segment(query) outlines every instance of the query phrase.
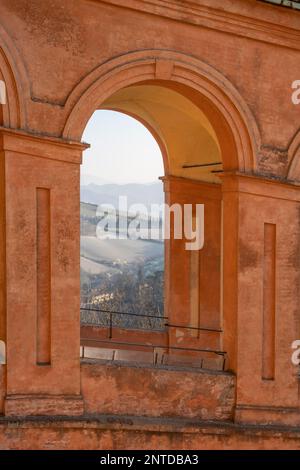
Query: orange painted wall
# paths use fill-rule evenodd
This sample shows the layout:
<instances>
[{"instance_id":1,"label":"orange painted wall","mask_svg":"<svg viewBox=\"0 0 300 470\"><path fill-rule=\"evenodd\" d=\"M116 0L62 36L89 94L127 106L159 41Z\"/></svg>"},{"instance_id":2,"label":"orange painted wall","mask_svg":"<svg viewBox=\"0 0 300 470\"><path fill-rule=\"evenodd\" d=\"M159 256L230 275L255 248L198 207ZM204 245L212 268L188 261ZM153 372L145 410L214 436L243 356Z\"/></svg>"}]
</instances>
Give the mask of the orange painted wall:
<instances>
[{"instance_id":1,"label":"orange painted wall","mask_svg":"<svg viewBox=\"0 0 300 470\"><path fill-rule=\"evenodd\" d=\"M0 337L7 341L7 381L0 381L0 407L7 416L0 421L0 445L6 448L55 447L71 448L77 446L117 448L142 446L167 447L239 448L299 447L299 370L291 364L291 342L300 336L299 305L300 114L291 100L291 83L298 78L300 14L292 10L271 6L254 0L198 0L191 2L118 0L54 0L50 2L19 0L0 0L0 74L7 86L8 103L1 108L0 119L0 206ZM228 367L236 376L236 402L232 422L220 437L215 428L211 434L196 427L191 434L181 422L180 432L158 426L150 429L141 424L134 435L120 419L113 430L107 421L95 428L87 424L23 422L20 429L7 431L10 415L79 415L87 419L83 411L101 413L101 393L97 402L96 390L103 377L79 360L80 332L79 313L79 176L81 159L85 146L81 144L82 132L91 114L114 93L127 86L150 83L176 91L201 109L213 127L219 143L224 169L218 189L207 188L205 197L192 189L193 183L173 184L170 197L181 202L204 200L210 208L208 238L210 244L203 252L203 265L208 272L201 284L210 298L201 301L203 323L221 324L224 334L207 340L228 352ZM181 320L180 311L190 312L189 260L179 244L173 243L167 269L171 287L167 293L167 303L175 320ZM114 383L124 377L120 389L130 394L129 378L134 371L122 369L123 376L108 368L117 404L120 392ZM39 347L37 313L50 313L42 334L43 365L37 360ZM50 191L50 208L37 210L36 193L40 189ZM118 414L125 411L109 401L105 407L106 412ZM48 239L38 237L37 226L47 226ZM150 372L144 382L148 388L157 380ZM169 380L167 389L176 391L178 376L175 381ZM37 277L42 264L42 288L37 288ZM148 407L155 409L158 396L154 393ZM285 425L285 430L275 435L273 425ZM92 440L81 440L84 429ZM246 427L250 423L259 427L257 432ZM224 220L222 249L220 220ZM64 435L60 444L56 437L62 429ZM193 410L201 406L196 398ZM109 387L102 397L108 398Z\"/></svg>"}]
</instances>

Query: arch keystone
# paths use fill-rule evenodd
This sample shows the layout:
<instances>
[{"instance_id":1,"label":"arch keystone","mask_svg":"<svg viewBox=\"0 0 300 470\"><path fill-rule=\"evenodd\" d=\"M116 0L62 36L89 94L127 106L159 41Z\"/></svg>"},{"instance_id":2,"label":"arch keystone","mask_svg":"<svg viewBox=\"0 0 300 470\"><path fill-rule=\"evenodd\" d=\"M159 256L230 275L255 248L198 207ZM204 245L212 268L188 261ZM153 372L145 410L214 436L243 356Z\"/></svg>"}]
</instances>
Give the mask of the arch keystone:
<instances>
[{"instance_id":1,"label":"arch keystone","mask_svg":"<svg viewBox=\"0 0 300 470\"><path fill-rule=\"evenodd\" d=\"M171 80L172 78L173 73L174 69L174 62L170 60L158 59L157 58L155 65L155 78L159 80Z\"/></svg>"}]
</instances>

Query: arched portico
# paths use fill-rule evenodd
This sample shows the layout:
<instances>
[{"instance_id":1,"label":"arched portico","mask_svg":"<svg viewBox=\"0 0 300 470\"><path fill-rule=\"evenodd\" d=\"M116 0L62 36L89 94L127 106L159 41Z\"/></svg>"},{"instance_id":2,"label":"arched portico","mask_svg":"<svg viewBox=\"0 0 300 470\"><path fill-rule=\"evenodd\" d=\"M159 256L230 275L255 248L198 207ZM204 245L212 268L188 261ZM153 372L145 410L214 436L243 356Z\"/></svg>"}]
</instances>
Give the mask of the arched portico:
<instances>
[{"instance_id":1,"label":"arched portico","mask_svg":"<svg viewBox=\"0 0 300 470\"><path fill-rule=\"evenodd\" d=\"M243 100L231 84L215 70L193 57L167 51L152 50L129 53L105 63L79 84L68 98L65 109L70 110L63 133L64 138L80 139L86 124L94 110L98 108L114 109L134 115L144 123L158 139L164 156L167 179L165 185L168 203L204 203L216 215L207 217L206 229L208 249L202 253L202 279L201 298L204 312L202 326L220 328L223 321L220 311L223 307L221 277L222 243L221 239L222 199L220 179L211 172L210 163L221 162L217 168L225 171L237 171L254 174L256 166L256 152L261 142L255 121ZM193 296L191 284L191 267L193 263L190 254L184 252L184 241L166 243L166 309L175 324L191 324ZM229 350L232 368L235 361L235 348L233 340L228 344L228 336L224 334L224 349ZM236 320L230 315L229 323L231 336L235 330ZM222 345L212 337L209 344L218 349ZM182 278L177 280L170 272L183 272ZM202 299L202 293L206 291L205 300L210 297L210 289L213 294L208 302ZM199 278L194 284L200 283L200 273ZM208 347L208 342L201 345ZM207 162L208 168L203 167Z\"/></svg>"},{"instance_id":2,"label":"arched portico","mask_svg":"<svg viewBox=\"0 0 300 470\"><path fill-rule=\"evenodd\" d=\"M278 393L278 406L289 406L293 420L298 398L296 379L291 378L287 387L283 387L285 372L290 367L280 345L280 335L285 334L287 343L293 339L295 302L291 302L290 311L285 317L286 324L282 323L283 295L275 312L275 283L285 282L286 261L292 254L298 233L295 223L299 193L294 186L267 181L258 177L256 160L260 144L260 137L254 118L244 100L228 80L213 68L193 57L169 51L145 50L126 54L105 62L82 80L70 94L61 112L66 117L61 138L44 137L8 129L2 131L2 148L9 161L6 171L6 235L10 242L6 244L7 306L7 343L8 373L5 409L6 414L68 414L83 414L83 405L81 399L79 349L79 167L84 146L79 142L85 126L94 110L103 107L130 113L144 121L158 137L165 154L167 176L165 183L169 201L183 204L201 202L210 207L206 230L209 248L204 265L210 268L207 286L212 282L219 285L216 298L223 311L223 348L228 354L228 367L237 374L237 420L251 420L252 409L259 410L264 421L271 396ZM174 273L183 268L182 278L169 276L169 309L176 319L181 318L182 304L190 313L191 293L191 265L180 243L170 248ZM186 115L176 145L172 145L172 138L167 126L167 118L176 102L180 116ZM210 172L197 169L197 165L205 162L206 153L201 151L201 144L210 152L211 163L216 155L222 159L220 181ZM279 248L285 237L283 225L291 226L291 243L283 253ZM200 154L191 156L192 146L182 144L189 134ZM277 363L274 373L274 343L283 359ZM17 313L22 309L25 327L20 329ZM289 280L294 282L297 275L297 266L289 271ZM159 111L155 93L160 93L159 105L165 105L164 112ZM253 336L260 346L253 352ZM173 97L171 109L167 109L169 96ZM280 418L280 411L272 410L273 416ZM24 357L17 354L20 349L24 349ZM212 319L207 305L207 320ZM257 398L253 398L253 382ZM20 189L16 195L14 188L19 185Z\"/></svg>"}]
</instances>

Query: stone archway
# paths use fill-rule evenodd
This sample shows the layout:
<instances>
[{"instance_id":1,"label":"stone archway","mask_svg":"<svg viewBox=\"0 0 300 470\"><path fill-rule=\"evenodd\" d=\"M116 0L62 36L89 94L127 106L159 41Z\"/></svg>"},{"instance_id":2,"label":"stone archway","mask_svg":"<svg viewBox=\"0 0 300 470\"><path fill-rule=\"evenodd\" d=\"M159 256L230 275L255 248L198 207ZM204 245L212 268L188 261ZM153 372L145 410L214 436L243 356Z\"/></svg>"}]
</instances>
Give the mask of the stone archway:
<instances>
[{"instance_id":1,"label":"stone archway","mask_svg":"<svg viewBox=\"0 0 300 470\"><path fill-rule=\"evenodd\" d=\"M119 447L123 444L148 446L152 443L189 446L254 446L267 447L280 442L289 448L290 428L299 426L299 376L291 359L293 343L299 334L300 139L297 109L291 103L291 84L297 71L299 16L291 9L281 8L257 1L178 0L96 0L38 2L0 0L0 80L5 81L8 101L0 110L0 340L5 342L7 362L0 365L0 412L7 416L2 422L5 445L24 445L24 435L37 446L49 446L49 433L55 433L63 446ZM228 353L230 372L185 373L171 369L167 388L164 368L130 367L123 381L115 365L80 362L80 318L79 205L80 165L85 145L81 143L82 133L90 116L99 106L126 112L141 120L151 130L163 149L166 170L165 191L171 203L205 202L207 209L206 225L208 245L200 261L186 255L180 243L171 247L173 276L169 276L169 308L174 320L194 321L199 313L194 307L199 304L199 276L204 298L208 298L201 321L212 321L214 312L223 311L223 334L220 347ZM225 419L233 422L228 436L228 426L209 426L215 436L195 424L200 419ZM220 157L218 176L198 167L209 154L209 162ZM32 426L22 420L28 415L43 415L46 423ZM18 416L18 444L7 430L14 421L10 416ZM115 415L113 419L89 421L87 413ZM175 128L173 140L168 128L168 117L179 111L180 117L169 122ZM49 415L67 415L69 424L58 419L53 422ZM236 423L252 424L242 436ZM275 437L271 424L285 425ZM167 426L152 418L171 418ZM199 340L192 335L186 339L180 330L177 339ZM192 428L186 429L186 417L193 420ZM172 419L184 416L183 427ZM205 269L211 274L205 279L201 278ZM127 386L138 384L139 391ZM152 417L145 425L144 416ZM279 69L274 79L274 65ZM158 113L158 104L165 108Z\"/></svg>"},{"instance_id":2,"label":"stone archway","mask_svg":"<svg viewBox=\"0 0 300 470\"><path fill-rule=\"evenodd\" d=\"M24 65L17 51L11 38L0 24L0 39L1 43L0 52L0 80L4 81L6 88L6 96L7 100L6 105L2 107L2 124L0 120L0 125L16 129L22 129L26 128L26 107L25 102L30 96L30 89L27 76Z\"/></svg>"},{"instance_id":3,"label":"stone archway","mask_svg":"<svg viewBox=\"0 0 300 470\"><path fill-rule=\"evenodd\" d=\"M11 39L6 33L2 26L0 26L0 39L1 43L0 52L0 79L2 83L4 100L0 105L0 128L19 128L25 125L24 112L24 104L21 90L19 84L19 75L15 60L18 56L13 46ZM7 333L7 290L6 281L7 277L6 268L6 183L6 163L3 148L3 138L1 135L0 142L1 149L0 168L0 412L2 412L4 407L4 400L6 389L6 355Z\"/></svg>"},{"instance_id":4,"label":"stone archway","mask_svg":"<svg viewBox=\"0 0 300 470\"><path fill-rule=\"evenodd\" d=\"M277 261L283 267L293 255L297 234L295 201L299 198L296 186L285 186L256 177L256 155L260 145L260 138L255 121L239 94L225 78L202 62L189 56L166 51L142 51L124 55L103 64L79 83L60 110L60 116L64 115L65 123L61 138L47 137L9 129L2 129L2 150L8 164L6 171L6 234L10 244L3 243L7 262L6 300L7 320L7 346L7 378L5 408L5 414L83 414L83 401L81 395L79 349L80 330L79 325L79 167L84 146L80 141L83 129L93 111L124 90L136 87L158 86L181 96L204 114L210 125L199 119L209 135L218 142L223 168L222 185L200 180L199 173L190 172L187 179L176 172L176 160L169 152L170 145L162 131L160 140L167 144L168 176L165 190L183 203L208 198L219 208L223 200L223 268L222 272L224 332L222 348L229 355L229 366L237 375L237 387L238 419L252 419L247 406L253 404L253 394L248 391L254 376L259 398L255 403L263 417L265 412L260 406L270 402L260 364L263 360L270 377L274 361L270 352L281 333L286 334L286 326L280 324L275 331L274 295L274 263L277 239L274 234L278 225L278 239L288 251L278 252ZM289 398L280 394L289 359L279 344L279 353L286 361L279 364L276 380L271 377L272 389L276 390L280 404L294 407L297 400L297 388L295 380L291 378ZM293 331L296 294L286 323L290 326L288 342ZM254 336L268 345L269 349L252 351ZM174 313L180 303L174 294L177 288L175 282L171 290ZM290 288L297 275L297 265L288 271ZM291 227L291 244L284 244L285 233L284 225ZM51 362L37 360L37 348L51 358ZM177 268L182 262L181 247L174 250ZM184 284L188 287L189 261L185 265ZM18 312L21 308L25 320L21 329ZM262 277L266 265L271 278ZM280 282L288 282L282 269ZM190 291L181 287L177 289L180 294ZM17 353L21 347L25 351L22 357ZM263 294L265 299L264 310L261 306ZM288 200L289 210L282 209ZM278 308L283 309L285 305L283 300ZM248 368L249 356L253 362ZM256 293L249 298L248 292Z\"/></svg>"},{"instance_id":5,"label":"stone archway","mask_svg":"<svg viewBox=\"0 0 300 470\"><path fill-rule=\"evenodd\" d=\"M65 106L67 117L63 133L63 138L78 140L80 139L87 122L95 109L116 92L123 88L149 81L163 81L165 85L183 94L198 106L201 97L201 106L215 130L218 138L222 145L222 157L225 170L233 170L250 173L255 172L256 164L256 153L260 146L260 136L255 120L243 99L230 82L216 70L201 61L190 56L169 51L155 50L147 50L125 54L100 66L78 84L69 97Z\"/></svg>"},{"instance_id":6,"label":"stone archway","mask_svg":"<svg viewBox=\"0 0 300 470\"><path fill-rule=\"evenodd\" d=\"M209 245L216 248L207 254L207 260L215 259L213 266L214 276L207 284L214 283L219 286L215 305L208 307L208 319L211 313L210 309L217 310L217 304L222 305L222 288L224 292L224 316L225 334L222 342L231 359L231 367L235 369L236 344L234 339L236 332L236 319L232 313L231 275L226 279L223 287L220 283L224 276L220 265L222 256L221 229L222 196L220 180L197 171L196 166L205 162L205 155L196 161L189 158L190 150L186 139L193 137L189 126L185 136L185 146L178 141L171 151L172 131L168 138L166 124L154 103L153 88L166 91L160 95L160 105L166 94L170 94L169 100L176 101L176 96L187 102L194 112L185 110L190 116L194 113L195 134L202 128L203 138L201 144L209 137L215 147L210 161L217 159L222 161L223 172L236 172L254 174L256 169L256 154L260 144L260 136L254 119L244 101L228 80L212 68L192 57L168 51L151 50L129 53L112 60L102 65L78 84L69 97L65 106L67 117L63 133L65 139L80 139L86 124L96 108L107 108L126 112L140 119L158 137L162 147L168 176L172 179L165 182L169 202L194 203L200 199L208 205L212 204L213 209L218 215L212 219L207 231L210 235ZM170 267L166 267L167 291L167 303L175 321L182 319L181 305L186 305L188 311L191 300L190 285L190 272L191 260L187 259L181 246L175 244L167 256L175 272L185 266L185 273L180 287L177 281L171 282ZM182 161L175 165L174 147L181 148L181 155L186 151ZM225 274L232 270L232 260L225 256L223 261ZM230 219L232 210L231 203L224 203L224 218ZM139 109L136 105L138 96L142 104ZM185 316L185 324L189 324L189 317ZM170 293L181 292L179 297ZM169 114L171 121L172 111L170 107ZM224 240L231 238L225 234ZM217 231L212 224L217 224ZM231 231L231 224L226 226ZM221 346L213 341L213 345ZM147 109L146 100L150 105ZM171 296L174 301L169 303ZM185 166L185 171L179 170ZM186 171L190 163L191 168Z\"/></svg>"},{"instance_id":7,"label":"stone archway","mask_svg":"<svg viewBox=\"0 0 300 470\"><path fill-rule=\"evenodd\" d=\"M0 51L0 79L3 83L5 99L5 103L0 104L0 127L19 129L25 127L25 111L24 96L29 90L25 72L22 63L11 39L2 26L0 24L0 40L1 44ZM5 257L6 259L5 250L6 237L5 230L5 188L6 184L5 177L5 159L1 157L0 162L0 340L6 341L6 299L5 286L6 276Z\"/></svg>"}]
</instances>

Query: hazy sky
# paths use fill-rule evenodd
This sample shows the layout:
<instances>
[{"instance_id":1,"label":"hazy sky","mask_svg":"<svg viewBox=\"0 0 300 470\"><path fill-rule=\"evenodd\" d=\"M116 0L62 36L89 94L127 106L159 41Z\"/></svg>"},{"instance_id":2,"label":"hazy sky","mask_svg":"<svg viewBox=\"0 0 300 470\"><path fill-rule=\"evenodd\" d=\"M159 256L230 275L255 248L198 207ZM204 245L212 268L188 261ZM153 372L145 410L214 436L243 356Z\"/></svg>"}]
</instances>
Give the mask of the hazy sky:
<instances>
[{"instance_id":1,"label":"hazy sky","mask_svg":"<svg viewBox=\"0 0 300 470\"><path fill-rule=\"evenodd\" d=\"M82 184L87 184L90 182L137 183L135 182L145 183L157 181L158 177L164 175L162 156L158 145L150 133L144 126L134 119L121 113L111 111L99 110L94 113L87 126L83 136L83 140L91 145L90 149L84 152L83 164L81 168Z\"/></svg>"}]
</instances>

